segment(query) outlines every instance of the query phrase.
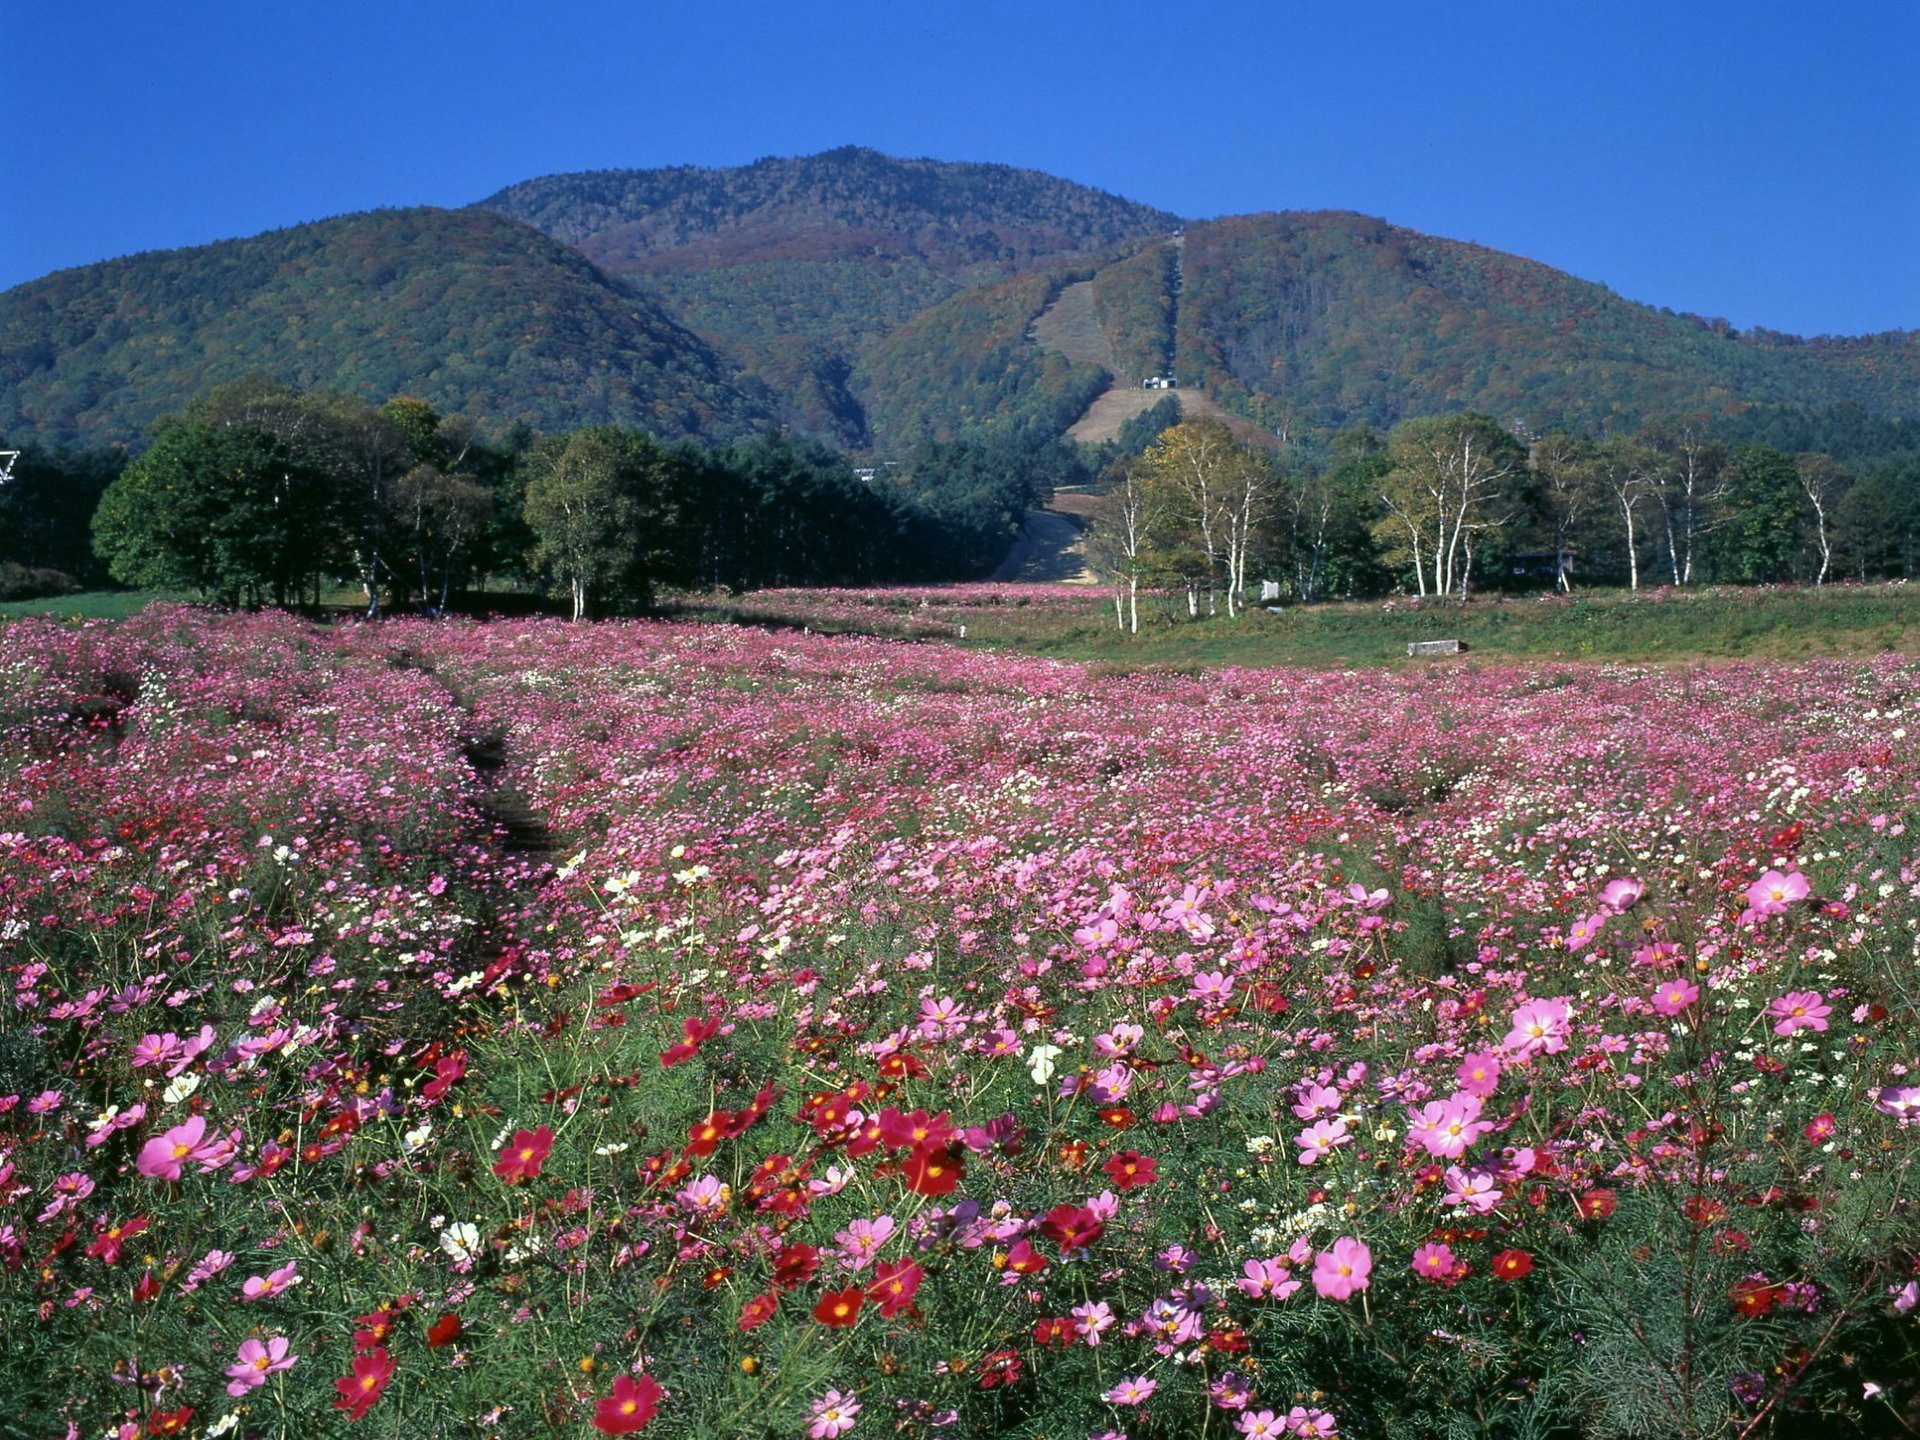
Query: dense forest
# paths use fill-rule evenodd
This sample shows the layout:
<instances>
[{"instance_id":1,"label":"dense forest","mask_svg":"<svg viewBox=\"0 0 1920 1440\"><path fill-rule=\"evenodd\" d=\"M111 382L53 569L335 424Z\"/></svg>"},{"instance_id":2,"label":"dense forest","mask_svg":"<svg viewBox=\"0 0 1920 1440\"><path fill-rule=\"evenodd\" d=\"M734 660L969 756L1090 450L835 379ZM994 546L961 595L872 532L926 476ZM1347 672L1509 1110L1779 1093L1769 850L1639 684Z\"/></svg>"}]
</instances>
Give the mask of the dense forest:
<instances>
[{"instance_id":1,"label":"dense forest","mask_svg":"<svg viewBox=\"0 0 1920 1440\"><path fill-rule=\"evenodd\" d=\"M159 424L152 443L130 462L121 453L26 450L0 495L0 599L62 592L105 581L179 592L230 605L322 605L352 590L366 608L434 611L475 602L478 588L564 599L575 616L649 609L660 591L974 578L991 570L1006 552L1026 511L1060 486L1089 479L1076 447L1009 434L925 442L876 482L821 442L768 429L716 448L609 424L543 434L523 424L488 431L413 396L374 405L348 394L298 391L257 376L211 390Z\"/></svg>"},{"instance_id":2,"label":"dense forest","mask_svg":"<svg viewBox=\"0 0 1920 1440\"><path fill-rule=\"evenodd\" d=\"M1063 432L1107 382L1130 386L1167 367L1233 413L1288 437L1473 410L1528 427L1617 436L1664 415L1721 427L1761 409L1853 407L1876 425L1920 419L1920 336L1802 339L1654 309L1540 264L1351 214L1292 212L1195 223L1033 171L893 158L850 149L729 169L681 168L555 176L510 187L467 211L407 210L349 216L241 240L66 270L0 294L0 432L46 445L139 445L185 397L251 373L375 402L404 393L477 421L558 431L609 423L719 447L773 424L871 458L895 461L921 441L990 428ZM1064 360L1030 339L1031 326L1069 280L1090 280L1103 364ZM1839 455L1845 443L1753 431L1754 441Z\"/></svg>"}]
</instances>

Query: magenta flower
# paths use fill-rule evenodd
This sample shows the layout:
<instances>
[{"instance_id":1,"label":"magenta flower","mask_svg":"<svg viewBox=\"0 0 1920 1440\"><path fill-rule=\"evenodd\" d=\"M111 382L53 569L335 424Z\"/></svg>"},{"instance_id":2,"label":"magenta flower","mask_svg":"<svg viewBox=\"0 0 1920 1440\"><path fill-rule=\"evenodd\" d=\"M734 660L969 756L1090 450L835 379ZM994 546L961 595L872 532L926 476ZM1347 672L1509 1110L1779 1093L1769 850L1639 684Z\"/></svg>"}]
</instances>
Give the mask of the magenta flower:
<instances>
[{"instance_id":1,"label":"magenta flower","mask_svg":"<svg viewBox=\"0 0 1920 1440\"><path fill-rule=\"evenodd\" d=\"M836 1389L830 1389L810 1404L808 1434L811 1440L834 1440L854 1428L861 1405L852 1395L846 1395Z\"/></svg>"},{"instance_id":2,"label":"magenta flower","mask_svg":"<svg viewBox=\"0 0 1920 1440\"><path fill-rule=\"evenodd\" d=\"M1792 903L1806 899L1810 893L1810 884L1804 875L1797 871L1784 875L1777 871L1768 870L1745 892L1749 907L1742 918L1747 920L1784 913Z\"/></svg>"},{"instance_id":3,"label":"magenta flower","mask_svg":"<svg viewBox=\"0 0 1920 1440\"><path fill-rule=\"evenodd\" d=\"M1774 1033L1778 1036L1790 1036L1802 1029L1810 1029L1820 1033L1828 1029L1827 1016L1832 1012L1820 992L1791 992L1776 999L1769 1004L1767 1014L1775 1020Z\"/></svg>"},{"instance_id":4,"label":"magenta flower","mask_svg":"<svg viewBox=\"0 0 1920 1440\"><path fill-rule=\"evenodd\" d=\"M1886 1087L1881 1090L1875 1103L1877 1109L1900 1120L1920 1119L1920 1086Z\"/></svg>"},{"instance_id":5,"label":"magenta flower","mask_svg":"<svg viewBox=\"0 0 1920 1440\"><path fill-rule=\"evenodd\" d=\"M1448 1245L1443 1242L1431 1242L1416 1249L1411 1262L1413 1270L1424 1279L1435 1282L1445 1282L1451 1278L1456 1264L1456 1258Z\"/></svg>"},{"instance_id":6,"label":"magenta flower","mask_svg":"<svg viewBox=\"0 0 1920 1440\"><path fill-rule=\"evenodd\" d=\"M1503 1042L1503 1048L1517 1056L1528 1057L1543 1053L1558 1053L1566 1048L1571 1032L1572 1007L1565 999L1533 1000L1518 1007L1513 1016L1510 1030Z\"/></svg>"},{"instance_id":7,"label":"magenta flower","mask_svg":"<svg viewBox=\"0 0 1920 1440\"><path fill-rule=\"evenodd\" d=\"M219 1137L209 1140L206 1135L207 1123L203 1116L195 1115L148 1141L138 1156L137 1167L142 1175L171 1182L180 1180L186 1163L199 1163L204 1170L215 1169L232 1155L231 1145Z\"/></svg>"},{"instance_id":8,"label":"magenta flower","mask_svg":"<svg viewBox=\"0 0 1920 1440\"><path fill-rule=\"evenodd\" d=\"M1124 1379L1104 1394L1104 1398L1115 1405L1136 1406L1142 1404L1157 1391L1157 1381L1145 1376L1136 1376Z\"/></svg>"},{"instance_id":9,"label":"magenta flower","mask_svg":"<svg viewBox=\"0 0 1920 1440\"><path fill-rule=\"evenodd\" d=\"M229 1378L227 1392L239 1399L264 1384L268 1375L290 1370L300 1358L290 1353L290 1341L284 1337L275 1337L265 1342L252 1338L242 1341L238 1348L238 1362L226 1368L225 1373Z\"/></svg>"},{"instance_id":10,"label":"magenta flower","mask_svg":"<svg viewBox=\"0 0 1920 1440\"><path fill-rule=\"evenodd\" d=\"M1285 1422L1269 1410L1243 1412L1235 1423L1239 1433L1248 1440L1278 1440L1286 1434Z\"/></svg>"},{"instance_id":11,"label":"magenta flower","mask_svg":"<svg viewBox=\"0 0 1920 1440\"><path fill-rule=\"evenodd\" d=\"M1651 1003L1656 1012L1664 1016L1678 1015L1696 1002L1700 996L1697 987L1685 979L1675 979L1664 983L1656 990Z\"/></svg>"},{"instance_id":12,"label":"magenta flower","mask_svg":"<svg viewBox=\"0 0 1920 1440\"><path fill-rule=\"evenodd\" d=\"M1500 1055L1496 1050L1480 1050L1469 1053L1462 1061L1457 1073L1458 1084L1463 1093L1482 1099L1489 1097L1495 1092L1502 1070Z\"/></svg>"},{"instance_id":13,"label":"magenta flower","mask_svg":"<svg viewBox=\"0 0 1920 1440\"><path fill-rule=\"evenodd\" d=\"M1281 1258L1247 1260L1243 1266L1244 1275L1235 1282L1241 1292L1249 1298L1284 1300L1301 1288L1301 1282L1292 1279L1288 1265Z\"/></svg>"},{"instance_id":14,"label":"magenta flower","mask_svg":"<svg viewBox=\"0 0 1920 1440\"><path fill-rule=\"evenodd\" d=\"M1645 892L1644 882L1634 878L1621 878L1611 882L1602 890L1601 903L1612 911L1623 912L1630 908L1642 898Z\"/></svg>"},{"instance_id":15,"label":"magenta flower","mask_svg":"<svg viewBox=\"0 0 1920 1440\"><path fill-rule=\"evenodd\" d=\"M1578 921L1568 927L1564 940L1565 949L1570 953L1579 950L1596 939L1609 917L1606 912L1598 912Z\"/></svg>"},{"instance_id":16,"label":"magenta flower","mask_svg":"<svg viewBox=\"0 0 1920 1440\"><path fill-rule=\"evenodd\" d=\"M1343 1119L1318 1120L1295 1137L1294 1143L1300 1147L1299 1164L1311 1165L1340 1146L1351 1143L1352 1138Z\"/></svg>"},{"instance_id":17,"label":"magenta flower","mask_svg":"<svg viewBox=\"0 0 1920 1440\"><path fill-rule=\"evenodd\" d=\"M297 1270L297 1262L290 1262L264 1276L249 1277L243 1284L242 1300L250 1302L271 1298L284 1293L303 1281Z\"/></svg>"},{"instance_id":18,"label":"magenta flower","mask_svg":"<svg viewBox=\"0 0 1920 1440\"><path fill-rule=\"evenodd\" d=\"M1288 1434L1308 1440L1324 1440L1337 1434L1337 1423L1331 1414L1322 1410L1296 1406L1290 1410L1286 1419Z\"/></svg>"},{"instance_id":19,"label":"magenta flower","mask_svg":"<svg viewBox=\"0 0 1920 1440\"><path fill-rule=\"evenodd\" d=\"M1317 1294L1322 1298L1344 1302L1356 1292L1369 1288L1372 1263L1371 1252L1365 1243L1355 1238L1343 1237L1336 1240L1330 1250L1321 1252L1316 1257L1312 1278Z\"/></svg>"},{"instance_id":20,"label":"magenta flower","mask_svg":"<svg viewBox=\"0 0 1920 1440\"><path fill-rule=\"evenodd\" d=\"M1418 1145L1435 1158L1458 1159L1482 1137L1493 1129L1492 1123L1480 1119L1483 1101L1475 1095L1462 1093L1443 1100L1430 1102L1412 1114L1407 1139L1409 1146Z\"/></svg>"}]
</instances>

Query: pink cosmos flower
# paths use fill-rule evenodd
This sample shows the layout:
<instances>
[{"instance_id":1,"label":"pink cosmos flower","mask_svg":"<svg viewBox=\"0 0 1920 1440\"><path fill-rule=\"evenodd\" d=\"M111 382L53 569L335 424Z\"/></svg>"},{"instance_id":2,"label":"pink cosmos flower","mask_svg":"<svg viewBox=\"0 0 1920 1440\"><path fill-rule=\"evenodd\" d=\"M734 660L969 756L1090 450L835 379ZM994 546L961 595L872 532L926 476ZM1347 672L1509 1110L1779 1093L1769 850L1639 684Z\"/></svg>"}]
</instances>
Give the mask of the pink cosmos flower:
<instances>
[{"instance_id":1,"label":"pink cosmos flower","mask_svg":"<svg viewBox=\"0 0 1920 1440\"><path fill-rule=\"evenodd\" d=\"M1877 1109L1900 1120L1920 1119L1920 1086L1886 1087L1881 1090L1875 1103Z\"/></svg>"},{"instance_id":2,"label":"pink cosmos flower","mask_svg":"<svg viewBox=\"0 0 1920 1440\"><path fill-rule=\"evenodd\" d=\"M1797 871L1784 875L1777 871L1768 870L1745 892L1749 907L1741 919L1748 923L1758 918L1784 913L1791 904L1806 899L1811 891L1810 884L1804 875Z\"/></svg>"},{"instance_id":3,"label":"pink cosmos flower","mask_svg":"<svg viewBox=\"0 0 1920 1440\"><path fill-rule=\"evenodd\" d=\"M1111 1389L1104 1393L1104 1398L1115 1405L1136 1406L1142 1404L1157 1391L1157 1381L1144 1376L1136 1376L1124 1379Z\"/></svg>"},{"instance_id":4,"label":"pink cosmos flower","mask_svg":"<svg viewBox=\"0 0 1920 1440\"><path fill-rule=\"evenodd\" d=\"M1774 1033L1778 1036L1790 1036L1802 1028L1821 1032L1828 1029L1827 1016L1832 1012L1820 992L1791 992L1776 999L1769 1004L1767 1014L1775 1020Z\"/></svg>"},{"instance_id":5,"label":"pink cosmos flower","mask_svg":"<svg viewBox=\"0 0 1920 1440\"><path fill-rule=\"evenodd\" d=\"M1445 1174L1446 1193L1442 1201L1443 1205L1464 1207L1472 1214L1484 1214L1496 1209L1504 1193L1495 1187L1492 1173L1480 1167L1464 1171L1457 1167L1450 1167Z\"/></svg>"},{"instance_id":6,"label":"pink cosmos flower","mask_svg":"<svg viewBox=\"0 0 1920 1440\"><path fill-rule=\"evenodd\" d=\"M1296 1406L1289 1411L1286 1422L1289 1434L1309 1440L1324 1440L1337 1434L1337 1423L1331 1414L1322 1410Z\"/></svg>"},{"instance_id":7,"label":"pink cosmos flower","mask_svg":"<svg viewBox=\"0 0 1920 1440\"><path fill-rule=\"evenodd\" d=\"M243 1283L242 1300L249 1302L258 1301L282 1294L301 1283L302 1279L297 1270L297 1262L290 1262L262 1277L250 1277Z\"/></svg>"},{"instance_id":8,"label":"pink cosmos flower","mask_svg":"<svg viewBox=\"0 0 1920 1440\"><path fill-rule=\"evenodd\" d=\"M1572 1009L1570 1003L1563 998L1530 1001L1515 1009L1509 1033L1502 1042L1504 1050L1521 1057L1557 1053L1566 1049L1571 1032Z\"/></svg>"},{"instance_id":9,"label":"pink cosmos flower","mask_svg":"<svg viewBox=\"0 0 1920 1440\"><path fill-rule=\"evenodd\" d=\"M140 1173L151 1178L172 1182L181 1179L186 1163L197 1163L205 1170L217 1169L232 1153L232 1146L220 1137L206 1138L207 1122L203 1116L195 1115L148 1141L138 1156L137 1167Z\"/></svg>"},{"instance_id":10,"label":"pink cosmos flower","mask_svg":"<svg viewBox=\"0 0 1920 1440\"><path fill-rule=\"evenodd\" d=\"M1351 1143L1352 1138L1343 1119L1318 1120L1295 1137L1295 1144L1301 1148L1299 1163L1304 1166L1311 1165L1321 1158L1332 1153L1335 1148Z\"/></svg>"},{"instance_id":11,"label":"pink cosmos flower","mask_svg":"<svg viewBox=\"0 0 1920 1440\"><path fill-rule=\"evenodd\" d=\"M1242 1412L1236 1423L1239 1433L1248 1440L1279 1440L1286 1432L1285 1423L1270 1410Z\"/></svg>"},{"instance_id":12,"label":"pink cosmos flower","mask_svg":"<svg viewBox=\"0 0 1920 1440\"><path fill-rule=\"evenodd\" d=\"M1481 1119L1482 1101L1476 1095L1461 1093L1443 1100L1429 1102L1412 1114L1407 1139L1409 1146L1417 1145L1436 1158L1457 1159L1494 1128L1492 1123Z\"/></svg>"},{"instance_id":13,"label":"pink cosmos flower","mask_svg":"<svg viewBox=\"0 0 1920 1440\"><path fill-rule=\"evenodd\" d=\"M300 1358L290 1353L290 1341L284 1337L274 1337L265 1342L252 1338L242 1341L238 1348L238 1363L226 1368L225 1373L229 1378L228 1393L235 1398L241 1398L265 1383L268 1375L290 1370Z\"/></svg>"},{"instance_id":14,"label":"pink cosmos flower","mask_svg":"<svg viewBox=\"0 0 1920 1440\"><path fill-rule=\"evenodd\" d=\"M1620 878L1609 883L1602 891L1601 903L1612 911L1623 912L1630 908L1642 898L1645 892L1644 882L1635 878Z\"/></svg>"},{"instance_id":15,"label":"pink cosmos flower","mask_svg":"<svg viewBox=\"0 0 1920 1440\"><path fill-rule=\"evenodd\" d=\"M1074 1329L1090 1347L1099 1347L1102 1335L1116 1323L1117 1318L1105 1301L1092 1301L1072 1307L1070 1313L1074 1321Z\"/></svg>"},{"instance_id":16,"label":"pink cosmos flower","mask_svg":"<svg viewBox=\"0 0 1920 1440\"><path fill-rule=\"evenodd\" d=\"M1457 1259L1445 1242L1431 1242L1416 1249L1412 1257L1412 1269L1424 1279L1435 1282L1444 1282L1452 1276Z\"/></svg>"},{"instance_id":17,"label":"pink cosmos flower","mask_svg":"<svg viewBox=\"0 0 1920 1440\"><path fill-rule=\"evenodd\" d=\"M1336 1240L1330 1250L1321 1252L1316 1257L1312 1278L1317 1294L1322 1298L1345 1302L1352 1294L1369 1288L1372 1263L1371 1252L1364 1242L1352 1237L1343 1237Z\"/></svg>"},{"instance_id":18,"label":"pink cosmos flower","mask_svg":"<svg viewBox=\"0 0 1920 1440\"><path fill-rule=\"evenodd\" d=\"M1247 1260L1243 1266L1244 1275L1235 1282L1241 1292L1249 1298L1284 1300L1301 1288L1301 1282L1292 1279L1288 1265L1280 1258Z\"/></svg>"},{"instance_id":19,"label":"pink cosmos flower","mask_svg":"<svg viewBox=\"0 0 1920 1440\"><path fill-rule=\"evenodd\" d=\"M1596 939L1609 917L1605 911L1596 913L1574 923L1568 927L1564 940L1565 949L1570 953L1579 950Z\"/></svg>"},{"instance_id":20,"label":"pink cosmos flower","mask_svg":"<svg viewBox=\"0 0 1920 1440\"><path fill-rule=\"evenodd\" d=\"M1664 1016L1678 1015L1696 1002L1700 996L1697 987L1687 980L1678 978L1664 983L1655 991L1651 1002L1656 1012Z\"/></svg>"},{"instance_id":21,"label":"pink cosmos flower","mask_svg":"<svg viewBox=\"0 0 1920 1440\"><path fill-rule=\"evenodd\" d=\"M1494 1050L1478 1050L1470 1053L1463 1059L1457 1073L1458 1083L1462 1092L1483 1099L1491 1096L1496 1091L1502 1068L1499 1053Z\"/></svg>"},{"instance_id":22,"label":"pink cosmos flower","mask_svg":"<svg viewBox=\"0 0 1920 1440\"><path fill-rule=\"evenodd\" d=\"M810 1420L808 1434L811 1440L834 1440L854 1428L861 1405L853 1396L844 1394L836 1389L830 1389L811 1403L809 1408Z\"/></svg>"}]
</instances>

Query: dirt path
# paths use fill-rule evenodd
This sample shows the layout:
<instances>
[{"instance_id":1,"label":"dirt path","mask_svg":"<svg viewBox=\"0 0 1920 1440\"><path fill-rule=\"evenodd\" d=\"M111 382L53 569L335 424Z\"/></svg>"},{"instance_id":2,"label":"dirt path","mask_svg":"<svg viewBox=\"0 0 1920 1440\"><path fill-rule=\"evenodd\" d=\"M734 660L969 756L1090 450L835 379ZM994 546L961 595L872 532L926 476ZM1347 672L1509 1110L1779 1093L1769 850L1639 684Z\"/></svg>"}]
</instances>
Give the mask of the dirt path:
<instances>
[{"instance_id":1,"label":"dirt path","mask_svg":"<svg viewBox=\"0 0 1920 1440\"><path fill-rule=\"evenodd\" d=\"M999 582L1094 584L1094 579L1087 569L1081 547L1085 523L1073 515L1052 509L1029 511L1008 557L989 579Z\"/></svg>"}]
</instances>

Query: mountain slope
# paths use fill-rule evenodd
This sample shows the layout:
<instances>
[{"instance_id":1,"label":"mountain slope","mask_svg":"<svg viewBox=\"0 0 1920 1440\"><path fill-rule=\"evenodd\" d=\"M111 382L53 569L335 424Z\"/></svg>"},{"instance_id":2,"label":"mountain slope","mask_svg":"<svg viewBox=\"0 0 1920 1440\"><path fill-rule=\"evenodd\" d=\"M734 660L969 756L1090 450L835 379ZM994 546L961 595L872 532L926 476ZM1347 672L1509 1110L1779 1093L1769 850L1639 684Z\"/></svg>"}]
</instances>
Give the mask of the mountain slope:
<instances>
[{"instance_id":1,"label":"mountain slope","mask_svg":"<svg viewBox=\"0 0 1920 1440\"><path fill-rule=\"evenodd\" d=\"M510 187L481 202L575 246L608 272L643 282L688 325L740 360L781 397L791 422L856 445L872 439L874 429L851 379L878 340L964 288L997 282L1068 257L1104 253L1125 242L1165 234L1179 224L1177 217L1069 181L1007 166L899 159L852 147L809 157L764 160L734 169L673 168L550 176Z\"/></svg>"},{"instance_id":2,"label":"mountain slope","mask_svg":"<svg viewBox=\"0 0 1920 1440\"><path fill-rule=\"evenodd\" d=\"M1624 300L1605 287L1515 256L1335 211L1235 217L1187 230L1177 338L1180 377L1251 413L1282 410L1319 424L1389 424L1408 416L1469 408L1540 424L1576 423L1603 429L1659 412L1728 415L1754 403L1856 404L1882 415L1920 415L1920 333L1808 341L1759 331L1740 336L1726 327Z\"/></svg>"},{"instance_id":3,"label":"mountain slope","mask_svg":"<svg viewBox=\"0 0 1920 1440\"><path fill-rule=\"evenodd\" d=\"M379 399L398 393L419 394L447 412L551 428L604 421L640 426L664 435L733 436L766 422L768 409L722 357L648 299L609 279L575 251L505 217L477 210L412 209L355 215L192 249L148 254L57 273L0 294L0 431L58 442L132 441L158 418L208 386L261 371L303 388L340 389Z\"/></svg>"}]
</instances>

